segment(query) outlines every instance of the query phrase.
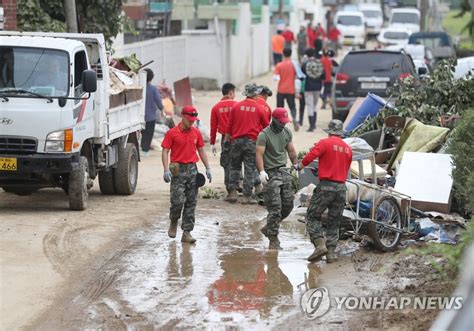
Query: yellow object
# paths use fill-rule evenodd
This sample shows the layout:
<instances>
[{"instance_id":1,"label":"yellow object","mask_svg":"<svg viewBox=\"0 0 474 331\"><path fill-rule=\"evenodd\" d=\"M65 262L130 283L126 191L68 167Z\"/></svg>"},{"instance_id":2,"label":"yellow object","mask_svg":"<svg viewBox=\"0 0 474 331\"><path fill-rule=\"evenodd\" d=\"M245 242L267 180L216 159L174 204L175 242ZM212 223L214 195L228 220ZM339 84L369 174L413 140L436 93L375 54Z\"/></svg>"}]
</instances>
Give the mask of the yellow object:
<instances>
[{"instance_id":1,"label":"yellow object","mask_svg":"<svg viewBox=\"0 0 474 331\"><path fill-rule=\"evenodd\" d=\"M17 158L0 158L0 171L17 171Z\"/></svg>"},{"instance_id":2,"label":"yellow object","mask_svg":"<svg viewBox=\"0 0 474 331\"><path fill-rule=\"evenodd\" d=\"M372 173L371 160L364 160L362 161L363 165L363 170L364 178L368 178L372 177ZM351 164L351 174L356 177L360 179L359 172L359 162L354 160ZM384 169L377 165L375 165L376 178L386 177L387 173Z\"/></svg>"},{"instance_id":3,"label":"yellow object","mask_svg":"<svg viewBox=\"0 0 474 331\"><path fill-rule=\"evenodd\" d=\"M174 105L170 98L164 98L162 101L164 109L163 110L166 116L173 116L174 114Z\"/></svg>"},{"instance_id":4,"label":"yellow object","mask_svg":"<svg viewBox=\"0 0 474 331\"><path fill-rule=\"evenodd\" d=\"M72 151L73 135L73 130L71 129L66 129L64 132L64 151L66 152L70 152Z\"/></svg>"}]
</instances>

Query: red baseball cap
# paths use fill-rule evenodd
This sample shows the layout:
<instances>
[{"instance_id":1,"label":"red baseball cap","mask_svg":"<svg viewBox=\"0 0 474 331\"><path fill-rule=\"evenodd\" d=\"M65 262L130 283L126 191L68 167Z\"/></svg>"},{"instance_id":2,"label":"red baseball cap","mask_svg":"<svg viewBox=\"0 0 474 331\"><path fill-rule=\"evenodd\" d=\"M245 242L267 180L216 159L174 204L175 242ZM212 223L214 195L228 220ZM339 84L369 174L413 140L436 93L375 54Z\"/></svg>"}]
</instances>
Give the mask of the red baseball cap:
<instances>
[{"instance_id":1,"label":"red baseball cap","mask_svg":"<svg viewBox=\"0 0 474 331\"><path fill-rule=\"evenodd\" d=\"M279 121L280 123L285 124L291 122L291 121L288 115L288 111L284 108L276 108L272 113L272 118L273 118Z\"/></svg>"},{"instance_id":2,"label":"red baseball cap","mask_svg":"<svg viewBox=\"0 0 474 331\"><path fill-rule=\"evenodd\" d=\"M193 107L194 106L189 106L184 106L181 112L181 115L187 119L192 122L199 120L198 115L197 109Z\"/></svg>"}]
</instances>

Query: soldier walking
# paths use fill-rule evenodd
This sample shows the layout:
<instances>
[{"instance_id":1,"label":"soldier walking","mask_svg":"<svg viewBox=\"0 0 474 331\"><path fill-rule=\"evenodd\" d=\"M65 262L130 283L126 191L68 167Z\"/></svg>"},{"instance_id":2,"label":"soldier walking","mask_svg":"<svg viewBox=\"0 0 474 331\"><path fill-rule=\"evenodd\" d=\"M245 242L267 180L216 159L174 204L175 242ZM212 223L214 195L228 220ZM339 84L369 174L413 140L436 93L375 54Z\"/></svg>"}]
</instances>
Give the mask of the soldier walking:
<instances>
[{"instance_id":1,"label":"soldier walking","mask_svg":"<svg viewBox=\"0 0 474 331\"><path fill-rule=\"evenodd\" d=\"M297 168L301 170L317 158L319 159L318 167L319 183L314 190L307 213L307 228L311 242L315 245L315 250L308 258L309 261L316 261L326 254L326 259L328 263L337 261L337 255L335 252L339 235L339 225L342 215L346 199L346 186L345 184L352 159L352 149L340 138L343 134L343 123L338 120L331 120L327 129L323 129L328 133L329 137L321 140L315 145L302 161ZM321 217L323 213L328 208L328 216L326 230L327 242L324 237Z\"/></svg>"},{"instance_id":2,"label":"soldier walking","mask_svg":"<svg viewBox=\"0 0 474 331\"><path fill-rule=\"evenodd\" d=\"M260 91L257 84L253 83L245 86L244 96L247 98L236 104L232 110L230 115L228 128L226 136L226 141L231 141L231 167L229 187L230 191L226 200L233 203L237 201L237 188L239 187L241 164L244 163L244 174L243 191L244 197L241 203L248 204L255 204L256 200L252 198L252 192L253 188L256 183L256 174L255 153L256 147L255 143L258 135L262 129L268 126L268 118L264 111L256 99Z\"/></svg>"},{"instance_id":3,"label":"soldier walking","mask_svg":"<svg viewBox=\"0 0 474 331\"><path fill-rule=\"evenodd\" d=\"M197 128L193 127L193 123L198 120L198 114L195 108L191 106L185 106L181 111L182 121L176 126L167 132L162 143L162 160L164 171L163 179L167 183L171 182L170 191L170 199L171 203L170 212L170 223L168 234L171 239L176 237L178 221L182 216L181 228L183 232L181 240L184 243L194 243L197 241L191 235L191 231L194 229L198 187L196 183L197 167L196 163L201 159L206 169L206 176L211 182L212 176L204 146L203 138L200 132ZM168 161L171 157L171 163Z\"/></svg>"},{"instance_id":4,"label":"soldier walking","mask_svg":"<svg viewBox=\"0 0 474 331\"><path fill-rule=\"evenodd\" d=\"M293 193L291 176L289 168L285 168L287 165L287 154L290 158L292 164L297 165L297 156L295 148L292 141L292 132L284 126L291 121L285 108L276 108L272 114L272 123L260 133L257 140L256 155L256 162L259 173L260 180L264 186L264 192L265 204L268 211L267 224L260 230L269 240L269 249L281 249L278 237L280 222L290 214L293 208L294 193Z\"/></svg>"},{"instance_id":5,"label":"soldier walking","mask_svg":"<svg viewBox=\"0 0 474 331\"><path fill-rule=\"evenodd\" d=\"M210 128L211 126L210 139L211 149L214 156L217 154L217 149L215 146L217 131L222 135L221 140L221 147L220 164L223 168L225 177L224 182L228 193L230 192L229 183L231 162L230 161L230 142L225 142L225 135L228 125L231 110L238 102L234 100L235 96L235 86L230 83L225 83L222 87L223 98L212 108L211 113Z\"/></svg>"}]
</instances>

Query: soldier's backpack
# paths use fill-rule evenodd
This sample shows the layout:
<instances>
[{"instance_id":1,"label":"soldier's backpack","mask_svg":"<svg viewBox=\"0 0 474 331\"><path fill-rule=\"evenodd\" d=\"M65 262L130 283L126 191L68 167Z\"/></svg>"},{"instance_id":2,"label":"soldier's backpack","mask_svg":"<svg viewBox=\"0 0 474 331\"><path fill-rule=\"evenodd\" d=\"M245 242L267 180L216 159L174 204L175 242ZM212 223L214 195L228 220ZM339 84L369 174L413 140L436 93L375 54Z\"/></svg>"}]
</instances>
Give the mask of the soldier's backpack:
<instances>
[{"instance_id":1,"label":"soldier's backpack","mask_svg":"<svg viewBox=\"0 0 474 331\"><path fill-rule=\"evenodd\" d=\"M311 78L316 79L320 78L323 74L324 73L324 69L322 64L319 60L315 59L310 59L306 64L306 75L310 77Z\"/></svg>"}]
</instances>

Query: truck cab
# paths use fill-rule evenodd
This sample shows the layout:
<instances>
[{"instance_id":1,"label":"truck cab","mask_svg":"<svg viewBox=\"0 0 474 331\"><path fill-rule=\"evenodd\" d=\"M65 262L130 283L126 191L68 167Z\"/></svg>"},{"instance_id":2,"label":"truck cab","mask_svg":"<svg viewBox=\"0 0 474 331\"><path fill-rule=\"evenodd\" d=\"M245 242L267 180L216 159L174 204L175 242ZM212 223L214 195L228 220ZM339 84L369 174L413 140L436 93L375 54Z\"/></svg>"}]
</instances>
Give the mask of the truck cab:
<instances>
[{"instance_id":1,"label":"truck cab","mask_svg":"<svg viewBox=\"0 0 474 331\"><path fill-rule=\"evenodd\" d=\"M110 177L118 163L121 148L131 142L135 150L135 157L138 162L138 134L143 125L144 88L141 97L140 110L125 123L117 123L109 104L109 73L103 35L24 33L12 33L2 32L0 36L0 185L5 191L24 196L44 187L61 187L69 196L70 209L82 210L86 208L88 190L92 187L94 178L103 171L103 177ZM130 105L122 105L118 112L130 111ZM122 129L111 129L111 125Z\"/></svg>"}]
</instances>

